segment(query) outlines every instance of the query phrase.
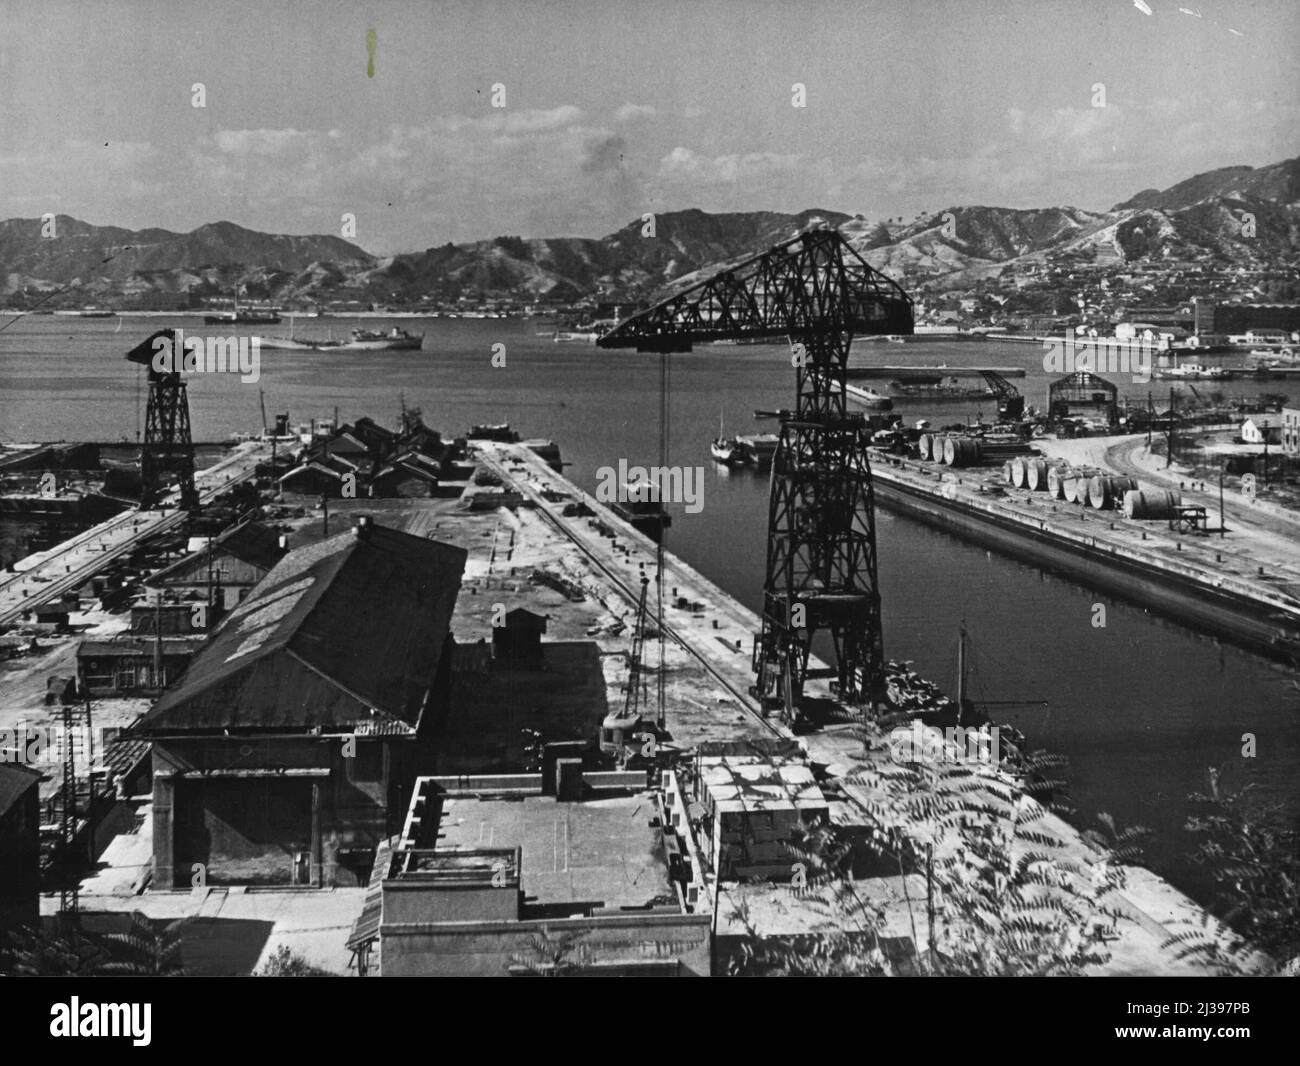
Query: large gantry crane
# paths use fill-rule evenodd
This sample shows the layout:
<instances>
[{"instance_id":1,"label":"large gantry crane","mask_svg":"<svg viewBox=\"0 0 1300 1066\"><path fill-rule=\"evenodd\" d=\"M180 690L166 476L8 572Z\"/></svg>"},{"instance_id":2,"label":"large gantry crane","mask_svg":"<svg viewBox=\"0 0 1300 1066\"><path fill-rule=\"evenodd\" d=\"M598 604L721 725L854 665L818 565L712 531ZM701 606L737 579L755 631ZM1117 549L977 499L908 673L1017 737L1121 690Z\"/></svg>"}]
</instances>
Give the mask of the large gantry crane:
<instances>
[{"instance_id":1,"label":"large gantry crane","mask_svg":"<svg viewBox=\"0 0 1300 1066\"><path fill-rule=\"evenodd\" d=\"M869 266L836 230L816 222L796 236L686 289L617 325L596 342L601 347L664 353L691 351L693 343L745 338L788 337L796 379L796 407L784 412L772 467L762 629L753 647L754 693L767 709L782 708L788 720L798 717L804 680L820 676L835 678L834 690L845 704L879 703L884 697L884 661L877 565L872 477L867 454L870 432L861 414L848 411L845 386L850 345L854 334L912 334L913 301L896 282ZM824 670L809 669L809 658L818 632L830 635L830 665Z\"/></svg>"},{"instance_id":2,"label":"large gantry crane","mask_svg":"<svg viewBox=\"0 0 1300 1066\"><path fill-rule=\"evenodd\" d=\"M140 509L148 509L157 505L167 493L172 479L178 484L180 508L193 511L199 504L194 480L195 463L186 386L181 373L184 355L182 333L167 328L156 332L127 353L126 360L148 367L148 388L145 434L141 447L141 473L142 487ZM161 352L166 358L154 361Z\"/></svg>"}]
</instances>

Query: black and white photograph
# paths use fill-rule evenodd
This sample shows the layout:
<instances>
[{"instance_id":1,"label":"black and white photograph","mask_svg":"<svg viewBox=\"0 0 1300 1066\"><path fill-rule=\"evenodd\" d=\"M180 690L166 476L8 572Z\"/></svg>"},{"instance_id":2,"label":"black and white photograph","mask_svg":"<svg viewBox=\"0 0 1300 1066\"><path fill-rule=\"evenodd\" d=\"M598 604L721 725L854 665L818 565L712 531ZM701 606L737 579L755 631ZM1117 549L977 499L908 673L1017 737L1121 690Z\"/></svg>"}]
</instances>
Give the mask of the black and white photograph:
<instances>
[{"instance_id":1,"label":"black and white photograph","mask_svg":"<svg viewBox=\"0 0 1300 1066\"><path fill-rule=\"evenodd\" d=\"M1068 1046L1247 1043L1264 1033L1270 978L1300 976L1300 8L1288 0L297 0L293 2L0 0L0 974L40 1006L20 1027L36 1045L68 1038L166 1050L212 978L760 977L1005 978L920 985L878 980L881 1009L905 1024L994 988L1012 1029L1083 995L1073 1024L1044 1031ZM221 984L248 1011L310 986L317 1015L395 996L415 1022L418 984ZM335 1038L284 1009L266 1047L326 1052Z\"/></svg>"}]
</instances>

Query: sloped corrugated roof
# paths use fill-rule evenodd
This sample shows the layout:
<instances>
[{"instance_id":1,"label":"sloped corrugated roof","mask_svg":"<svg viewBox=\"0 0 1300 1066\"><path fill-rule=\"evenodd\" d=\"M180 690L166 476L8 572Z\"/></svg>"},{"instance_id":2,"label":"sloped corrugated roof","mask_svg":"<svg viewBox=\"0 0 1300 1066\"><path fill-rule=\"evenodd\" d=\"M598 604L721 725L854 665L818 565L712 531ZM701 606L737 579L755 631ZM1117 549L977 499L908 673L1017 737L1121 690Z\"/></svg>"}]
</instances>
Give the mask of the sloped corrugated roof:
<instances>
[{"instance_id":1,"label":"sloped corrugated roof","mask_svg":"<svg viewBox=\"0 0 1300 1066\"><path fill-rule=\"evenodd\" d=\"M29 789L37 787L42 775L37 771L18 763L0 763L0 816L4 815Z\"/></svg>"},{"instance_id":2,"label":"sloped corrugated roof","mask_svg":"<svg viewBox=\"0 0 1300 1066\"><path fill-rule=\"evenodd\" d=\"M212 540L212 556L216 558L227 555L249 564L269 571L287 552L279 544L279 534L258 522L250 520L228 530ZM151 587L166 584L169 580L190 570L201 570L206 573L209 554L205 548L199 552L190 554L152 575L145 583Z\"/></svg>"},{"instance_id":3,"label":"sloped corrugated roof","mask_svg":"<svg viewBox=\"0 0 1300 1066\"><path fill-rule=\"evenodd\" d=\"M415 727L448 634L466 557L465 550L372 524L290 552L221 623L175 688L169 690L141 720L134 732L155 735L235 729L344 729L375 714Z\"/></svg>"}]
</instances>

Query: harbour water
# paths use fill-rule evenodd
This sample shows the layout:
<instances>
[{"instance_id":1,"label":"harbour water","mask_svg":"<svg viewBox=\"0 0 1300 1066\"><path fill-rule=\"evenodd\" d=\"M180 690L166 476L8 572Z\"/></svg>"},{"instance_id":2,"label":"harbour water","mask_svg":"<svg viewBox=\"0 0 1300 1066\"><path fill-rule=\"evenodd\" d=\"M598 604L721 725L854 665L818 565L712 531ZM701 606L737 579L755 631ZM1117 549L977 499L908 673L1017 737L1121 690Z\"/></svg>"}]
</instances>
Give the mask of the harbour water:
<instances>
[{"instance_id":1,"label":"harbour water","mask_svg":"<svg viewBox=\"0 0 1300 1066\"><path fill-rule=\"evenodd\" d=\"M1106 810L1121 824L1149 827L1148 864L1200 898L1207 888L1187 858L1193 842L1182 830L1189 793L1204 788L1208 766L1220 766L1230 786L1256 785L1263 796L1300 811L1300 696L1293 672L1033 568L881 510L878 529L886 652L953 691L958 627L964 619L972 638L971 695L978 700L1045 700L1048 706L991 708L992 717L1018 725L1034 744L1069 758L1070 797L1081 825ZM364 320L368 329L397 325L426 334L423 352L262 351L259 382L242 384L238 374L191 376L189 386L194 438L209 441L260 429L259 388L269 416L288 409L291 423L338 413L344 422L366 414L391 425L402 403L422 408L427 424L454 434L477 422L509 421L524 435L556 439L575 482L594 492L601 467L660 462L660 357L552 342L529 320ZM671 356L668 464L703 468L703 507L696 514L674 504L667 546L752 609L760 607L768 500L766 477L715 465L707 452L722 415L728 434L774 429L775 423L754 423L753 409L789 406L794 390L788 351L782 346L716 346ZM29 315L0 332L0 440L134 440L143 419L145 374L121 357L155 328L181 325L193 336L219 329L179 318L76 319ZM927 341L902 345L855 344L854 361L1027 367L1027 377L1014 381L1032 405L1044 405L1047 379L1038 344ZM899 415L948 424L993 404L899 407ZM297 332L344 335L356 319L298 320ZM1214 386L1230 396L1287 391L1285 382L1240 382ZM1119 381L1123 396L1167 395L1167 383ZM1243 733L1255 735L1257 757L1242 759ZM1106 628L1092 626L1096 602L1107 605ZM289 333L287 324L238 331ZM494 365L494 345L504 345L505 366Z\"/></svg>"}]
</instances>

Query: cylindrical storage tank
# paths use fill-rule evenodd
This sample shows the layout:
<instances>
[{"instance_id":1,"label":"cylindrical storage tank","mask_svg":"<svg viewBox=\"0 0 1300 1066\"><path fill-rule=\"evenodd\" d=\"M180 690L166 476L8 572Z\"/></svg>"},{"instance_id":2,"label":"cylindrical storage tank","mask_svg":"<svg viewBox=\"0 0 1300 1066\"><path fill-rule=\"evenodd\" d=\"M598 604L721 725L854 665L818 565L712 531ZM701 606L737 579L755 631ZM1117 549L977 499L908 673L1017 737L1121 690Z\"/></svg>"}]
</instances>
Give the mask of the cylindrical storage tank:
<instances>
[{"instance_id":1,"label":"cylindrical storage tank","mask_svg":"<svg viewBox=\"0 0 1300 1066\"><path fill-rule=\"evenodd\" d=\"M1055 499L1064 499L1064 480L1068 473L1068 468L1056 466L1049 469L1047 480L1048 494Z\"/></svg>"},{"instance_id":2,"label":"cylindrical storage tank","mask_svg":"<svg viewBox=\"0 0 1300 1066\"><path fill-rule=\"evenodd\" d=\"M1004 461L1002 468L1004 483L1009 484L1014 484L1013 475L1013 460Z\"/></svg>"},{"instance_id":3,"label":"cylindrical storage tank","mask_svg":"<svg viewBox=\"0 0 1300 1066\"><path fill-rule=\"evenodd\" d=\"M1123 476L1097 475L1090 480L1088 486L1088 503L1095 509L1110 509L1122 505L1125 493L1139 488L1135 479Z\"/></svg>"},{"instance_id":4,"label":"cylindrical storage tank","mask_svg":"<svg viewBox=\"0 0 1300 1066\"><path fill-rule=\"evenodd\" d=\"M1026 487L1032 491L1040 492L1048 490L1048 477L1051 467L1046 460L1038 459L1026 460Z\"/></svg>"},{"instance_id":5,"label":"cylindrical storage tank","mask_svg":"<svg viewBox=\"0 0 1300 1066\"><path fill-rule=\"evenodd\" d=\"M1026 461L1022 458L1018 457L1011 461L1011 483L1018 488L1022 488L1027 487L1027 478Z\"/></svg>"},{"instance_id":6,"label":"cylindrical storage tank","mask_svg":"<svg viewBox=\"0 0 1300 1066\"><path fill-rule=\"evenodd\" d=\"M1062 497L1066 502L1073 503L1078 502L1078 493L1080 484L1082 479L1072 474L1062 479ZM1084 482L1084 490L1086 494L1086 482Z\"/></svg>"},{"instance_id":7,"label":"cylindrical storage tank","mask_svg":"<svg viewBox=\"0 0 1300 1066\"><path fill-rule=\"evenodd\" d=\"M955 467L966 467L978 465L981 458L981 446L978 440L971 438L959 438L949 438L945 443L945 462L949 465Z\"/></svg>"},{"instance_id":8,"label":"cylindrical storage tank","mask_svg":"<svg viewBox=\"0 0 1300 1066\"><path fill-rule=\"evenodd\" d=\"M1124 511L1127 517L1138 520L1158 520L1177 517L1177 509L1181 504L1181 494L1175 490L1129 490L1124 494L1123 505Z\"/></svg>"},{"instance_id":9,"label":"cylindrical storage tank","mask_svg":"<svg viewBox=\"0 0 1300 1066\"><path fill-rule=\"evenodd\" d=\"M933 455L933 436L927 433L921 435L918 441L918 445L920 458L924 461L930 461Z\"/></svg>"}]
</instances>

